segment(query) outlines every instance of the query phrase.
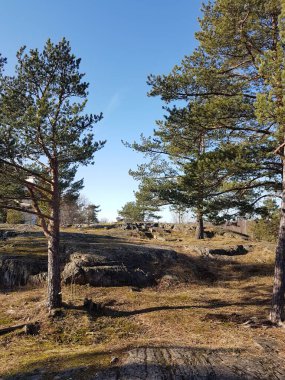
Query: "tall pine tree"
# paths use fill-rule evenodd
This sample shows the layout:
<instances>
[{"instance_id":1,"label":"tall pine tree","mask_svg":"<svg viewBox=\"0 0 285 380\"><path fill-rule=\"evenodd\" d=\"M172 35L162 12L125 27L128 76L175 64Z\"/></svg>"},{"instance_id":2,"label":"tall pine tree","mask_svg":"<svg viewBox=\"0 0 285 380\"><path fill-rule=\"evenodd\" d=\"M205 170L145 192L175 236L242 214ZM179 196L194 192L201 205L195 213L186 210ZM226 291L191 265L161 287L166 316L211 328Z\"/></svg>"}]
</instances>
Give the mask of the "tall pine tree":
<instances>
[{"instance_id":1,"label":"tall pine tree","mask_svg":"<svg viewBox=\"0 0 285 380\"><path fill-rule=\"evenodd\" d=\"M61 305L61 294L59 256L59 247L60 203L63 192L72 191L82 184L73 182L78 164L87 165L93 162L94 153L103 146L104 142L98 142L94 141L93 127L103 116L84 114L88 93L88 83L83 81L84 74L80 73L80 60L72 54L69 42L64 39L55 45L49 39L41 52L37 48L26 52L25 48L20 49L17 55L18 60L14 77L3 77L1 81L0 116L0 169L1 175L5 175L9 181L21 188L25 198L30 198L31 207L19 200L19 193L6 199L1 198L1 206L11 209L24 211L38 216L45 235L48 241L48 307L52 309Z\"/></svg>"}]
</instances>

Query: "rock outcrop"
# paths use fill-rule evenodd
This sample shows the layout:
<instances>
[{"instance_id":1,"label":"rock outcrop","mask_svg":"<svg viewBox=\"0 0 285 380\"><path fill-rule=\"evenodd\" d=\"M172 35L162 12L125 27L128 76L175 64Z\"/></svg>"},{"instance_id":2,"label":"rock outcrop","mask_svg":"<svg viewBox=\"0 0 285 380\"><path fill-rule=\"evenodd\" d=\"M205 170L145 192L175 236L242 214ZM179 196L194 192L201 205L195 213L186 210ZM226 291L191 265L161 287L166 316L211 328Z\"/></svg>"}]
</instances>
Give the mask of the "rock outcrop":
<instances>
[{"instance_id":1,"label":"rock outcrop","mask_svg":"<svg viewBox=\"0 0 285 380\"><path fill-rule=\"evenodd\" d=\"M0 230L0 240L4 240L4 241L8 239L9 238L10 238L14 237L18 235L16 231L8 230L6 231Z\"/></svg>"},{"instance_id":2,"label":"rock outcrop","mask_svg":"<svg viewBox=\"0 0 285 380\"><path fill-rule=\"evenodd\" d=\"M170 235L175 226L173 225L154 223L125 223L120 227L124 230L128 230L137 232L138 236L139 237L145 239L153 239L165 241L165 236Z\"/></svg>"},{"instance_id":3,"label":"rock outcrop","mask_svg":"<svg viewBox=\"0 0 285 380\"><path fill-rule=\"evenodd\" d=\"M231 246L218 248L200 247L193 247L193 250L198 253L204 256L217 256L221 255L230 256L234 256L247 254L250 251L251 247L249 246L246 247L242 245L238 245L234 246Z\"/></svg>"},{"instance_id":4,"label":"rock outcrop","mask_svg":"<svg viewBox=\"0 0 285 380\"><path fill-rule=\"evenodd\" d=\"M62 281L67 284L73 283L80 284L89 284L93 286L123 286L128 285L141 287L154 284L160 267L176 260L177 256L176 252L168 249L160 249L151 247L131 246L115 247L104 250L100 252L86 253L79 252L71 254L70 261L66 264L62 273Z\"/></svg>"},{"instance_id":5,"label":"rock outcrop","mask_svg":"<svg viewBox=\"0 0 285 380\"><path fill-rule=\"evenodd\" d=\"M272 355L263 353L262 355L254 355L249 352L243 353L238 350L228 349L215 349L215 350L199 348L179 347L172 346L170 347L140 347L130 350L123 358L117 358L112 367L99 372L92 378L95 380L127 380L140 379L151 380L155 379L160 380L186 379L191 380L208 380L212 379L229 380L249 380L258 379L262 380L275 379L285 379L285 373L284 361L281 356Z\"/></svg>"},{"instance_id":6,"label":"rock outcrop","mask_svg":"<svg viewBox=\"0 0 285 380\"><path fill-rule=\"evenodd\" d=\"M22 286L27 284L29 280L30 276L34 276L47 271L47 262L46 258L38 257L32 257L24 258L20 256L8 256L4 255L0 257L0 286L3 288L8 288L10 289L18 286Z\"/></svg>"}]
</instances>

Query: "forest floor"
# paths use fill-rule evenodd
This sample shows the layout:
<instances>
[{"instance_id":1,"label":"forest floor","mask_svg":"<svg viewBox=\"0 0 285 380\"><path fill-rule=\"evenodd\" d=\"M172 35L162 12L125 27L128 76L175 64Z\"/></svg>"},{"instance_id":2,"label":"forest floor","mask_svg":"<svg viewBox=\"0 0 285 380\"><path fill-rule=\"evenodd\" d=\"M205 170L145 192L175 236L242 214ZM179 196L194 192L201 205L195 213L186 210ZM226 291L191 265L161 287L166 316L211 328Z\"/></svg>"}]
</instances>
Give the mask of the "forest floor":
<instances>
[{"instance_id":1,"label":"forest floor","mask_svg":"<svg viewBox=\"0 0 285 380\"><path fill-rule=\"evenodd\" d=\"M269 313L274 261L274 244L244 240L243 236L228 237L218 236L199 242L185 232L173 232L173 241L148 241L139 238L126 231L111 229L107 230L88 230L82 231L66 230L63 236L64 244L89 251L94 246L113 246L125 244L138 245L167 247L176 250L179 258L157 285L140 289L129 287L110 287L106 288L74 285L63 286L63 299L65 306L51 317L45 308L46 286L32 287L20 287L11 291L1 291L0 296L0 329L36 321L41 322L39 335L26 335L21 329L0 336L0 379L7 379L146 379L285 379L285 329L270 327L266 321ZM25 256L46 255L46 243L44 237L35 229L0 243L0 255L15 254ZM192 248L199 246L215 248L236 244L252 245L249 253L237 256L202 257ZM86 297L101 305L99 310L91 313L82 306Z\"/></svg>"}]
</instances>

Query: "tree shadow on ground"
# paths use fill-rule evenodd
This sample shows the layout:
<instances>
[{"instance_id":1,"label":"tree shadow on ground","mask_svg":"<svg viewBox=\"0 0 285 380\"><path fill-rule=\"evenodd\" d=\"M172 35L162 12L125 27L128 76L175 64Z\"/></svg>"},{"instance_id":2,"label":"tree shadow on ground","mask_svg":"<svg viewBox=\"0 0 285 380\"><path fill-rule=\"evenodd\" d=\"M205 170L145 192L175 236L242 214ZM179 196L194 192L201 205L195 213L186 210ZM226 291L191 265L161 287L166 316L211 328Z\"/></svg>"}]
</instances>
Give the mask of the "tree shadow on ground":
<instances>
[{"instance_id":1,"label":"tree shadow on ground","mask_svg":"<svg viewBox=\"0 0 285 380\"><path fill-rule=\"evenodd\" d=\"M262 262L251 263L234 261L231 256L220 257L216 258L191 256L187 256L182 254L178 254L182 263L184 263L186 269L190 263L190 267L195 265L199 270L200 274L200 278L203 280L204 275L207 276L207 272L210 271L214 277L215 281L221 281L240 280L238 281L246 280L252 277L272 277L274 272L274 265L270 263L260 263Z\"/></svg>"},{"instance_id":2,"label":"tree shadow on ground","mask_svg":"<svg viewBox=\"0 0 285 380\"><path fill-rule=\"evenodd\" d=\"M258 300L249 302L245 301L237 302L221 302L223 301L215 302L209 301L201 305L174 305L176 306L163 305L145 308L128 311L115 309L116 308L104 307L100 310L94 311L89 314L95 316L101 315L108 316L114 318L126 317L145 314L162 311L194 310L200 309L203 310L215 310L232 307L262 306L271 304L266 300ZM245 312L243 314L243 319L248 320L252 315ZM74 307L77 309L85 309L82 307ZM229 319L232 314L229 312Z\"/></svg>"},{"instance_id":3,"label":"tree shadow on ground","mask_svg":"<svg viewBox=\"0 0 285 380\"><path fill-rule=\"evenodd\" d=\"M155 380L169 380L178 379L197 380L218 379L227 380L242 379L245 377L235 374L236 369L235 364L237 357L246 354L245 350L233 348L220 348L214 349L210 348L183 346L164 345L162 346L141 346L133 348L131 347L109 351L102 351L90 353L73 354L60 357L49 358L45 360L32 362L24 367L25 369L9 376L2 377L3 380L26 380L63 379L92 379L105 380L118 379L131 380L136 379ZM222 364L226 357L233 362L231 366L226 366ZM215 368L211 362L217 360ZM65 368L60 370L55 370L55 368Z\"/></svg>"},{"instance_id":4,"label":"tree shadow on ground","mask_svg":"<svg viewBox=\"0 0 285 380\"><path fill-rule=\"evenodd\" d=\"M253 315L251 310L247 311L245 308L255 306L270 306L270 299L261 300L247 299L242 299L238 302L216 300L212 300L204 301L203 304L183 305L161 305L131 310L121 310L117 308L115 300L111 300L110 302L103 304L93 304L92 308L87 307L84 305L78 305L66 304L63 306L67 309L76 310L80 310L86 313L91 319L95 319L101 316L104 316L112 318L123 318L159 312L168 312L186 310L204 310L206 313L199 316L204 320L210 320L222 322L231 322L235 324L242 324L249 320L253 317L257 319L261 322L265 322L268 313L262 308L258 314L255 310ZM229 311L222 313L218 313L219 310L227 309L233 307L240 307L244 308L242 314ZM207 313L208 310L214 313Z\"/></svg>"}]
</instances>

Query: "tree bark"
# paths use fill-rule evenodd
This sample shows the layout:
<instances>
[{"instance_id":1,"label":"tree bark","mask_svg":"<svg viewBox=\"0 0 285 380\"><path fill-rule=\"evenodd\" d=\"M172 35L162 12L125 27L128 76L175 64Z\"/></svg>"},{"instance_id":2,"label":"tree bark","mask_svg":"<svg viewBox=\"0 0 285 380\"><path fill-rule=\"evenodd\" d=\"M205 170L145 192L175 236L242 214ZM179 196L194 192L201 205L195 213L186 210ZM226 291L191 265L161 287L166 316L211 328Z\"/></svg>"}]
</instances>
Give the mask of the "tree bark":
<instances>
[{"instance_id":1,"label":"tree bark","mask_svg":"<svg viewBox=\"0 0 285 380\"><path fill-rule=\"evenodd\" d=\"M60 262L59 254L60 234L60 197L58 175L58 171L56 167L53 171L53 193L51 205L51 215L52 219L49 223L48 250L48 299L47 303L49 309L53 309L61 306L62 299L61 294Z\"/></svg>"},{"instance_id":2,"label":"tree bark","mask_svg":"<svg viewBox=\"0 0 285 380\"><path fill-rule=\"evenodd\" d=\"M270 320L274 323L280 324L284 319L284 303L285 281L285 170L284 159L283 164L282 192L281 213L279 231L276 252L275 264L274 281L272 299L272 303L270 315Z\"/></svg>"},{"instance_id":3,"label":"tree bark","mask_svg":"<svg viewBox=\"0 0 285 380\"><path fill-rule=\"evenodd\" d=\"M197 217L197 222L196 233L195 235L196 239L204 239L204 227L203 216L201 212L198 212Z\"/></svg>"}]
</instances>

